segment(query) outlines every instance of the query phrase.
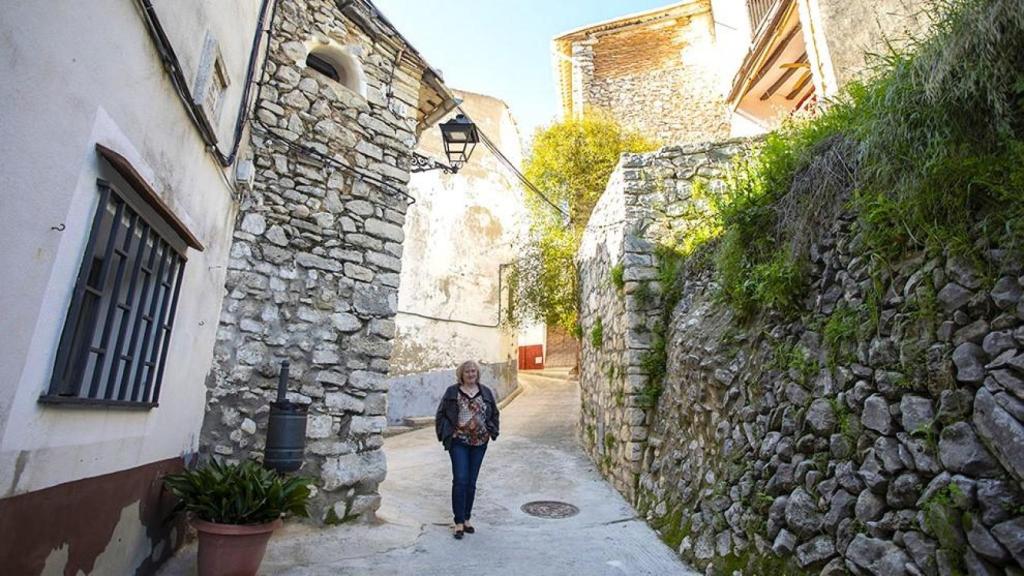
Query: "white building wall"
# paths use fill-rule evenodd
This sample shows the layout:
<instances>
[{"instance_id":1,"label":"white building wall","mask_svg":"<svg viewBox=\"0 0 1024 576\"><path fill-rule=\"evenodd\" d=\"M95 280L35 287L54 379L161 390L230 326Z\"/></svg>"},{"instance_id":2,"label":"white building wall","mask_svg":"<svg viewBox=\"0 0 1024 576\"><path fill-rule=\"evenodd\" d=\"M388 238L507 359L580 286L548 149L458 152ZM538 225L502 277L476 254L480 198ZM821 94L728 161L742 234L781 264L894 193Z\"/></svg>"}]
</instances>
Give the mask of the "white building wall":
<instances>
[{"instance_id":1,"label":"white building wall","mask_svg":"<svg viewBox=\"0 0 1024 576\"><path fill-rule=\"evenodd\" d=\"M527 216L521 190L513 177L481 143L466 166L455 176L435 171L413 174L409 190L416 200L407 213L397 326L388 396L388 418L393 424L409 416L432 416L441 392L454 381L454 367L466 360L476 360L483 368L482 380L502 396L514 389L517 352L515 331L499 326L508 309L507 271L502 265L514 261L516 240L526 231ZM522 147L516 123L504 102L487 96L457 91L467 113L517 167L522 161ZM420 137L420 152L429 157L445 160L439 128L435 126Z\"/></svg>"},{"instance_id":2,"label":"white building wall","mask_svg":"<svg viewBox=\"0 0 1024 576\"><path fill-rule=\"evenodd\" d=\"M0 267L8 276L0 285L0 372L6 376L0 380L0 497L11 496L194 452L203 415L205 386L223 293L225 268L236 206L227 171L204 149L204 145L174 92L135 3L125 0L95 0L88 2L4 2L0 31L4 46L0 64L0 121L5 137L0 140ZM47 407L36 402L48 386L55 353L97 203L96 178L100 175L95 143L103 143L128 158L201 241L206 251L189 250L158 408L148 410ZM259 0L210 3L202 0L157 0L153 3L191 83L195 75L207 30L217 37L230 80L218 128L222 148L228 149L260 5Z\"/></svg>"},{"instance_id":3,"label":"white building wall","mask_svg":"<svg viewBox=\"0 0 1024 576\"><path fill-rule=\"evenodd\" d=\"M721 92L723 96L727 95L732 85L732 81L748 49L751 36L751 26L747 9L747 2L739 0L711 0L711 5L714 22L716 55L720 73L719 79Z\"/></svg>"}]
</instances>

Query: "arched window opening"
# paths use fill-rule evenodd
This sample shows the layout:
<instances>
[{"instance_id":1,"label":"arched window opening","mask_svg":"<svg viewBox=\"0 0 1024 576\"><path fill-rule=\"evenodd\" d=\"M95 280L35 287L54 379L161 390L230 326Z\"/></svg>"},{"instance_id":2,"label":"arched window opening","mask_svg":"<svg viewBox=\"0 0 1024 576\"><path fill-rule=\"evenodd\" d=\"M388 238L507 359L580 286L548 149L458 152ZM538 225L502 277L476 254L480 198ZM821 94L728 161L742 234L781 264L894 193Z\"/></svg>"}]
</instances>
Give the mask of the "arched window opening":
<instances>
[{"instance_id":1,"label":"arched window opening","mask_svg":"<svg viewBox=\"0 0 1024 576\"><path fill-rule=\"evenodd\" d=\"M310 53L307 57L306 62L307 66L339 83L344 83L341 79L342 75L338 69L326 59L315 53Z\"/></svg>"},{"instance_id":2,"label":"arched window opening","mask_svg":"<svg viewBox=\"0 0 1024 576\"><path fill-rule=\"evenodd\" d=\"M332 45L314 47L307 55L305 63L307 67L360 95L365 97L365 82L360 64L356 58L345 49Z\"/></svg>"}]
</instances>

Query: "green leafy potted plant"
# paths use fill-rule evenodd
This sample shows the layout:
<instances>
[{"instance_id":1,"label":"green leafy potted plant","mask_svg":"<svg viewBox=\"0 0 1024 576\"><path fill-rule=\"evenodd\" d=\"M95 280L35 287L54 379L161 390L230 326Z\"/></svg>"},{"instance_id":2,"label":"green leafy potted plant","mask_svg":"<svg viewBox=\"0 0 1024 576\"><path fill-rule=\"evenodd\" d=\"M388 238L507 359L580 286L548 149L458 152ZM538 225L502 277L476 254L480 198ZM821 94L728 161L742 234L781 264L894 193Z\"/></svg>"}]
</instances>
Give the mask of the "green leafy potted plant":
<instances>
[{"instance_id":1,"label":"green leafy potted plant","mask_svg":"<svg viewBox=\"0 0 1024 576\"><path fill-rule=\"evenodd\" d=\"M307 502L310 496L310 479L303 477L283 477L252 460L237 464L225 464L214 459L207 465L166 477L163 482L179 500L175 511L186 511L199 536L198 557L198 572L200 576L250 576L256 574L273 531L282 525L282 518L289 515L304 517L308 515Z\"/></svg>"}]
</instances>

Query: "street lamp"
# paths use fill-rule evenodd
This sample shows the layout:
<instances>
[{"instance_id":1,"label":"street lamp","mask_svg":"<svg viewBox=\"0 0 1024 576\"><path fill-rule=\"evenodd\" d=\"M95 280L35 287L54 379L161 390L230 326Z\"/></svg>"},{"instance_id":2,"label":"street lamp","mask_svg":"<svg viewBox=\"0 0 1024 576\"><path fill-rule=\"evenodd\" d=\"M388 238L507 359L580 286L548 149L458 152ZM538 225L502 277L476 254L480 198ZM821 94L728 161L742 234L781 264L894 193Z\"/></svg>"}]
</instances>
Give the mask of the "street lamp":
<instances>
[{"instance_id":1,"label":"street lamp","mask_svg":"<svg viewBox=\"0 0 1024 576\"><path fill-rule=\"evenodd\" d=\"M440 169L446 173L455 174L469 159L476 145L479 141L479 133L474 123L462 113L440 125L445 152L449 162L447 165L413 152L412 159L411 172L422 172L436 169Z\"/></svg>"}]
</instances>

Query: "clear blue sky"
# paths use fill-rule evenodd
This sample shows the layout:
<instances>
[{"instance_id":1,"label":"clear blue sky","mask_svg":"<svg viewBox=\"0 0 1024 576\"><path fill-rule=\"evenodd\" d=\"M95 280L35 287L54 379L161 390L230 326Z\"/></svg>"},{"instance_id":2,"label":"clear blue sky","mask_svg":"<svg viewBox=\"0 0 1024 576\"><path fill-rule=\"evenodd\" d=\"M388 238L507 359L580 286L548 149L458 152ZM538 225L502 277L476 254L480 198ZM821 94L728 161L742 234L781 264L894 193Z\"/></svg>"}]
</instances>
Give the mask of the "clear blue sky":
<instances>
[{"instance_id":1,"label":"clear blue sky","mask_svg":"<svg viewBox=\"0 0 1024 576\"><path fill-rule=\"evenodd\" d=\"M500 98L508 104L517 120L525 142L529 141L535 127L548 123L559 113L551 54L551 39L559 34L578 27L670 4L674 0L372 0L381 11L434 67L442 71L447 85Z\"/></svg>"}]
</instances>

